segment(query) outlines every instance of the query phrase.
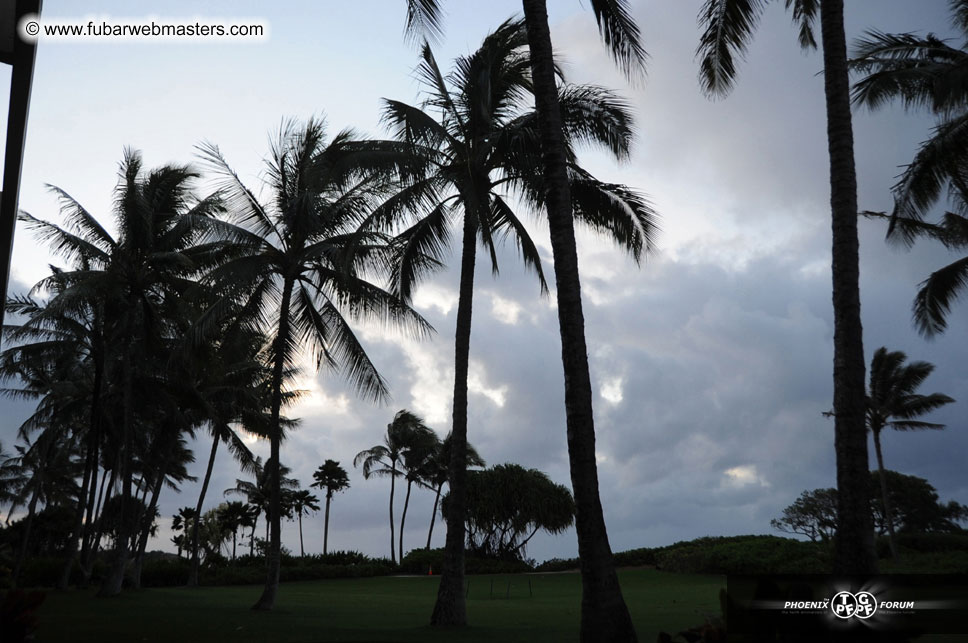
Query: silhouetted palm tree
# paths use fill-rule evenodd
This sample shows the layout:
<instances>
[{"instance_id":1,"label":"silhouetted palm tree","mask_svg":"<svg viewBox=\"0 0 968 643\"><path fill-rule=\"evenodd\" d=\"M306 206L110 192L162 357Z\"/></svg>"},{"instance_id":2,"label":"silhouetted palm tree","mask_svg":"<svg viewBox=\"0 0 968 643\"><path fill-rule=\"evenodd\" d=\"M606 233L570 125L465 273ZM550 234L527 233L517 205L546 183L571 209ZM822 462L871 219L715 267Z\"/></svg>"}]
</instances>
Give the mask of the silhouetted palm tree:
<instances>
[{"instance_id":1,"label":"silhouetted palm tree","mask_svg":"<svg viewBox=\"0 0 968 643\"><path fill-rule=\"evenodd\" d=\"M902 351L888 351L884 346L877 350L872 358L867 413L867 425L873 436L878 467L885 521L893 557L897 558L894 528L880 441L880 433L886 427L898 430L942 430L946 425L921 421L915 419L955 400L941 393L923 395L915 392L934 369L934 365L922 360L905 364L907 357Z\"/></svg>"},{"instance_id":2,"label":"silhouetted palm tree","mask_svg":"<svg viewBox=\"0 0 968 643\"><path fill-rule=\"evenodd\" d=\"M913 33L891 34L870 32L857 43L852 68L868 74L854 85L853 100L874 110L897 98L907 108L927 108L940 119L931 138L922 143L912 162L906 166L894 187L895 206L892 214L864 213L889 219L888 238L909 246L918 237L935 238L952 250L964 250L968 245L968 150L968 88L963 80L968 70L968 47L955 48L933 34L922 36ZM928 336L944 332L950 307L968 284L968 258L963 257L934 272L920 286L913 307L915 324L920 332ZM940 199L946 185L952 211L946 212L939 224L926 223L923 218ZM964 35L968 35L968 1L950 0L954 24Z\"/></svg>"},{"instance_id":3,"label":"silhouetted palm tree","mask_svg":"<svg viewBox=\"0 0 968 643\"><path fill-rule=\"evenodd\" d=\"M189 167L167 166L148 172L143 171L140 154L126 149L115 194L115 223L118 230L116 239L81 205L61 189L52 188L61 200L61 212L68 225L67 230L21 212L20 218L51 246L52 250L72 262L71 270L56 272L38 285L56 290L62 306L99 304L116 359L112 379L120 390L119 444L121 489L119 526L123 530L136 526L126 515L132 492L135 411L134 394L137 366L163 350L170 320L176 313L180 297L207 261L211 247L199 243L202 228L193 223L212 216L221 207L215 198L195 199L190 187L197 176ZM114 560L102 583L99 596L111 596L119 594L129 553L130 533L121 533Z\"/></svg>"},{"instance_id":4,"label":"silhouetted palm tree","mask_svg":"<svg viewBox=\"0 0 968 643\"><path fill-rule=\"evenodd\" d=\"M323 554L326 555L328 551L328 531L330 511L330 505L334 494L349 488L350 484L346 470L341 467L338 461L327 459L313 474L314 481L310 486L325 490L325 510L324 527Z\"/></svg>"},{"instance_id":5,"label":"silhouetted palm tree","mask_svg":"<svg viewBox=\"0 0 968 643\"><path fill-rule=\"evenodd\" d=\"M547 290L537 249L506 197L516 192L535 212L545 207L547 191L539 147L539 120L527 101L532 92L531 63L526 50L527 36L521 21L507 21L487 37L477 53L457 59L453 73L443 76L428 45L424 45L418 72L428 91L424 109L388 100L384 117L431 171L406 187L374 215L396 222L406 210L419 216L399 238L400 260L395 276L396 287L406 297L422 274L437 266L449 241L451 221L462 216L461 269L455 344L455 378L450 485L451 511L438 604L431 621L441 625L466 623L466 611L463 605L463 493L467 423L467 389L474 272L478 241L490 255L493 270L497 272L495 240L510 236L517 245L526 266L536 271L542 291ZM625 186L600 183L577 165L571 145L579 141L603 146L620 158L627 155L632 123L624 104L609 92L598 87L564 85L559 92L567 135L565 179L571 183L576 216L592 228L609 234L640 259L654 232L654 213L643 198Z\"/></svg>"},{"instance_id":6,"label":"silhouetted palm tree","mask_svg":"<svg viewBox=\"0 0 968 643\"><path fill-rule=\"evenodd\" d=\"M358 453L354 459L354 467L362 466L364 478L368 480L371 476L390 477L391 485L389 505L390 525L390 542L391 560L398 563L395 551L393 506L395 493L395 479L403 475L403 470L399 464L409 449L421 444L432 431L424 424L422 419L407 410L401 410L395 414L393 421L388 424L382 443Z\"/></svg>"},{"instance_id":7,"label":"silhouetted palm tree","mask_svg":"<svg viewBox=\"0 0 968 643\"><path fill-rule=\"evenodd\" d=\"M306 489L299 489L291 493L288 498L291 509L297 516L299 525L300 547L300 555L305 556L303 540L302 517L319 510L318 498Z\"/></svg>"},{"instance_id":8,"label":"silhouetted palm tree","mask_svg":"<svg viewBox=\"0 0 968 643\"><path fill-rule=\"evenodd\" d=\"M834 407L838 500L838 532L835 541L834 572L844 574L875 574L877 565L867 488L869 476L865 416L865 365L859 291L859 253L857 229L857 188L854 158L843 0L785 0L800 28L799 39L802 48L815 48L814 27L819 15L822 38L831 196L832 238L832 280L834 323ZM707 0L699 16L704 32L697 52L701 59L700 79L703 90L710 95L724 95L732 88L736 74L734 55L745 52L767 0Z\"/></svg>"},{"instance_id":9,"label":"silhouetted palm tree","mask_svg":"<svg viewBox=\"0 0 968 643\"><path fill-rule=\"evenodd\" d=\"M223 240L230 258L209 275L206 280L241 306L242 316L271 336L270 361L272 365L269 465L280 462L279 424L284 370L294 364L300 350L310 350L317 364L341 370L360 394L375 400L387 399L386 385L347 322L347 318L402 324L419 333L429 328L419 315L382 289L369 282L365 276L380 264L383 251L377 238L353 234L362 218L368 213L382 186L367 173L351 132L343 131L326 144L323 122L311 119L302 129L292 122L283 124L265 167L271 199L263 204L245 187L214 145L202 145L199 152L218 179L219 191L226 203L229 221L210 224L213 235ZM280 474L270 465L269 540L269 563L265 588L254 609L272 609L279 583L281 498Z\"/></svg>"}]
</instances>

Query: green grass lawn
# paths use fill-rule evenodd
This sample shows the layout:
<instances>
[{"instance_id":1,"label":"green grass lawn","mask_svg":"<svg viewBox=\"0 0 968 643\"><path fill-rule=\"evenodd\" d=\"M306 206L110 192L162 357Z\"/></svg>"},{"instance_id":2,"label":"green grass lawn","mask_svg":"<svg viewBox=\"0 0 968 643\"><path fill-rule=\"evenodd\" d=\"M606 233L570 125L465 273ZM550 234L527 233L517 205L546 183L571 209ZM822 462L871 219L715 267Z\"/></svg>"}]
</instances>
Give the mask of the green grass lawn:
<instances>
[{"instance_id":1,"label":"green grass lawn","mask_svg":"<svg viewBox=\"0 0 968 643\"><path fill-rule=\"evenodd\" d=\"M256 642L390 641L409 642L447 641L493 643L577 641L580 598L580 576L576 573L561 574L469 577L468 610L471 627L461 631L437 631L427 626L438 586L438 577L389 577L316 581L281 584L275 611L257 614L248 609L260 594L261 586L153 589L126 593L115 599L95 599L92 592L50 593L40 611L40 626L36 637L39 643L98 641L188 643L197 641ZM643 569L620 571L622 587L641 641L654 641L659 630L675 631L704 622L705 615L718 613L718 591L726 582L722 576L672 574Z\"/></svg>"}]
</instances>

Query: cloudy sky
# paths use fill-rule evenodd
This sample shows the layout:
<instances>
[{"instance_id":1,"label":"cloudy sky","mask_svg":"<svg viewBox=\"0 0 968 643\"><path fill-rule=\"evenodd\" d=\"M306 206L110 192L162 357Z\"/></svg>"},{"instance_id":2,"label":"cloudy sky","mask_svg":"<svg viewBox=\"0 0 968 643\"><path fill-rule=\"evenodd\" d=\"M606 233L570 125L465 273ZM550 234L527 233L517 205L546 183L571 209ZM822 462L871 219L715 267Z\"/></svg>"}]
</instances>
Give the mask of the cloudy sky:
<instances>
[{"instance_id":1,"label":"cloudy sky","mask_svg":"<svg viewBox=\"0 0 968 643\"><path fill-rule=\"evenodd\" d=\"M700 0L632 2L650 56L646 81L631 87L603 52L591 12L576 0L552 1L552 35L571 81L599 83L619 91L634 107L639 128L631 161L620 166L593 152L581 160L600 178L633 186L649 194L662 218L657 253L641 266L589 235L579 241L595 407L602 496L613 550L657 545L701 536L772 532L768 523L804 489L834 486L833 423L821 414L832 406L832 357L827 162L820 55L799 51L795 31L778 1L767 12L732 95L710 102L698 90L695 51ZM203 44L91 42L43 43L38 51L20 206L37 217L58 221L57 205L44 184L61 186L108 223L117 166L125 145L142 150L147 166L193 161L193 145L207 140L218 144L245 181L256 187L269 135L284 117L326 116L331 133L348 126L377 136L381 97L417 102L416 50L403 40L403 0L332 3L290 2L268 11L262 2L169 2L164 5L89 1L86 14L67 1L47 0L44 18L255 18L271 28L265 41ZM422 415L442 436L449 428L457 274L451 270L434 277L416 296L416 305L438 331L431 341L417 343L371 330L362 331L371 355L391 384L393 402L381 408L362 402L329 373L307 373L300 385L312 393L289 414L302 418L302 426L283 447L283 459L305 486L326 457L349 468L352 488L334 500L329 547L387 556L387 480L366 480L350 466L355 453L378 443L394 413L403 407ZM489 463L518 462L568 485L560 349L553 297L544 297L508 248L499 278L479 266L471 355L469 438ZM963 466L968 440L963 404L968 402L966 304L954 309L948 334L927 343L911 328L910 307L918 282L952 258L934 244L901 251L885 244L882 224L861 222L862 302L867 357L881 345L938 365L923 392L941 391L959 400L930 418L948 424L947 431L885 436L886 466L930 480L944 498L968 502ZM889 187L933 122L895 107L876 114L858 111L854 120L861 209L886 210L891 204ZM852 0L847 7L848 39L870 29L948 33L944 0ZM475 3L447 1L446 39L435 48L440 63L474 50L488 31L520 9L515 1ZM25 230L17 231L11 292L21 292L45 274L50 257ZM422 491L415 493L405 532L408 548L425 542L433 497ZM535 537L528 553L537 560L577 554L574 532ZM153 547L170 549L170 517L179 507L196 503L198 484L163 497L161 535ZM211 507L241 474L224 452L212 481ZM0 438L8 446L29 409L4 401ZM321 548L322 518L305 521L308 548ZM551 257L546 228L535 222L534 234L550 272ZM284 544L299 550L295 523L284 526ZM208 445L200 441L194 473L200 477ZM0 86L8 87L9 70L2 69Z\"/></svg>"}]
</instances>

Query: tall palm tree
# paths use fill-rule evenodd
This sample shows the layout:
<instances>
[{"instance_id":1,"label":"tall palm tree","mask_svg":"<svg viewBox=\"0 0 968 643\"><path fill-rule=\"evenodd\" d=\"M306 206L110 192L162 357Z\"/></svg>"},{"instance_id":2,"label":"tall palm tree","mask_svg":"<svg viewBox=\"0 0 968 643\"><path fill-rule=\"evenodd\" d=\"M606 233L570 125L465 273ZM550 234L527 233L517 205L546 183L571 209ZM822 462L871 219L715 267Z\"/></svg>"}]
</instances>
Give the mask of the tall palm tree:
<instances>
[{"instance_id":1,"label":"tall palm tree","mask_svg":"<svg viewBox=\"0 0 968 643\"><path fill-rule=\"evenodd\" d=\"M328 531L330 511L330 505L334 494L349 488L350 484L346 470L340 466L338 461L327 459L313 474L314 481L310 486L325 490L325 508L324 527L323 554L326 555L328 551Z\"/></svg>"},{"instance_id":2,"label":"tall palm tree","mask_svg":"<svg viewBox=\"0 0 968 643\"><path fill-rule=\"evenodd\" d=\"M865 366L859 292L859 249L857 229L857 186L854 160L850 96L842 0L784 0L800 27L799 40L803 48L815 48L814 27L819 14L822 41L831 196L832 242L832 295L834 315L834 407L838 500L838 531L835 540L834 572L844 574L868 574L876 572L877 563L867 488L869 476L865 416ZM704 30L697 53L701 59L700 79L703 90L710 95L724 95L731 89L737 73L733 55L745 52L767 0L707 0L699 16Z\"/></svg>"},{"instance_id":3,"label":"tall palm tree","mask_svg":"<svg viewBox=\"0 0 968 643\"><path fill-rule=\"evenodd\" d=\"M871 364L867 412L867 426L873 436L878 467L885 521L893 557L898 558L894 533L894 527L880 440L880 433L886 427L898 430L942 430L946 425L921 421L917 418L955 400L948 396L940 393L924 395L915 392L934 369L934 365L922 360L905 364L907 355L900 351L889 351L882 346L874 354Z\"/></svg>"},{"instance_id":4,"label":"tall palm tree","mask_svg":"<svg viewBox=\"0 0 968 643\"><path fill-rule=\"evenodd\" d=\"M316 364L341 370L361 395L379 401L388 397L387 386L348 323L347 318L401 324L420 335L430 328L422 318L392 295L367 280L385 252L376 237L353 234L384 186L366 172L352 133L344 130L326 144L323 122L310 119L302 129L292 122L283 124L267 161L266 174L271 200L261 204L242 183L215 145L203 144L198 151L218 180L219 190L226 203L228 220L213 223L209 230L224 243L230 258L208 275L207 280L240 304L243 316L271 336L270 362L272 366L269 465L280 462L280 437L279 424L284 370L294 364L304 349L310 353ZM281 498L280 474L275 466L270 466L269 561L265 589L253 609L272 609L279 584Z\"/></svg>"},{"instance_id":5,"label":"tall palm tree","mask_svg":"<svg viewBox=\"0 0 968 643\"><path fill-rule=\"evenodd\" d=\"M299 525L300 547L300 555L305 556L303 539L302 518L304 514L308 515L319 510L318 498L309 491L305 489L300 489L292 492L288 498L291 509L297 516Z\"/></svg>"},{"instance_id":6,"label":"tall palm tree","mask_svg":"<svg viewBox=\"0 0 968 643\"><path fill-rule=\"evenodd\" d=\"M247 503L239 501L232 501L221 506L222 510L221 515L227 526L231 527L232 537L232 560L236 559L237 539L239 529L247 526L251 526L251 508Z\"/></svg>"},{"instance_id":7,"label":"tall palm tree","mask_svg":"<svg viewBox=\"0 0 968 643\"><path fill-rule=\"evenodd\" d=\"M392 422L388 424L383 443L359 452L354 458L354 467L362 467L364 478L368 479L372 476L390 478L391 484L389 505L391 561L398 563L395 552L394 525L394 513L395 479L402 476L401 460L413 445L423 441L423 437L432 432L418 416L404 409L397 412Z\"/></svg>"},{"instance_id":8,"label":"tall palm tree","mask_svg":"<svg viewBox=\"0 0 968 643\"><path fill-rule=\"evenodd\" d=\"M939 240L950 249L962 250L968 247L968 147L968 89L962 79L968 71L968 44L956 48L931 33L924 36L911 33L893 34L870 32L856 44L851 68L868 74L854 86L853 100L874 110L897 98L909 109L927 108L940 119L930 138L922 143L912 162L906 166L893 188L895 204L892 214L864 213L889 219L888 238L909 246L918 236ZM961 258L934 272L920 286L913 307L915 325L921 333L929 337L945 331L949 309L968 283L968 258ZM954 25L968 38L968 0L949 0ZM946 185L951 208L937 224L924 222L924 216L941 198Z\"/></svg>"},{"instance_id":9,"label":"tall palm tree","mask_svg":"<svg viewBox=\"0 0 968 643\"><path fill-rule=\"evenodd\" d=\"M450 507L443 573L432 623L442 625L466 624L462 573L464 533L460 516L465 514L464 492L467 433L467 386L475 261L478 241L490 255L493 270L497 271L495 240L509 236L515 241L526 266L536 272L543 293L547 288L536 247L508 201L509 193L521 197L535 212L545 206L547 189L539 151L539 120L527 101L532 92L531 63L526 50L528 36L521 21L507 21L487 37L478 52L458 59L450 76L443 76L429 46L424 44L418 72L428 91L423 109L395 101L386 101L385 119L431 171L408 185L374 215L396 222L407 209L419 218L399 236L400 260L395 276L396 288L407 297L416 281L439 262L450 239L449 221L462 216L460 287L456 325ZM571 185L576 215L592 228L608 233L639 259L649 245L654 229L654 214L644 198L624 186L601 183L577 166L571 145L578 141L601 145L620 158L628 154L632 120L621 100L599 86L562 86L560 96L568 142L565 150L566 176Z\"/></svg>"}]
</instances>

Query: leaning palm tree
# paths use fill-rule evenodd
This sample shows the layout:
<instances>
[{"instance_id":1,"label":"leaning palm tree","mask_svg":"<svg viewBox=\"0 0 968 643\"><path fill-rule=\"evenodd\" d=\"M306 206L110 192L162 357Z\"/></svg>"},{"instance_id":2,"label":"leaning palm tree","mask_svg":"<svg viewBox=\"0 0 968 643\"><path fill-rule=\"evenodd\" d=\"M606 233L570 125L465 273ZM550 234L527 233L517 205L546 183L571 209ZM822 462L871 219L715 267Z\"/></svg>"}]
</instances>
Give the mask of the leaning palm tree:
<instances>
[{"instance_id":1,"label":"leaning palm tree","mask_svg":"<svg viewBox=\"0 0 968 643\"><path fill-rule=\"evenodd\" d=\"M478 52L458 59L451 74L443 76L428 44L423 47L418 73L427 91L423 107L386 100L385 118L397 135L431 170L406 186L373 215L393 223L405 219L409 226L399 237L400 259L394 277L397 290L408 297L417 280L437 264L424 259L440 260L451 238L450 225L461 222L461 265L456 326L450 506L444 567L433 624L466 624L462 569L464 534L462 524L467 434L467 392L474 272L478 242L488 254L496 273L496 240L509 236L517 245L526 266L536 273L542 293L547 289L537 249L511 203L509 195L519 196L535 212L545 207L547 191L539 150L539 119L528 102L532 92L531 63L526 50L527 34L521 21L507 21L486 38ZM592 228L610 234L637 259L643 255L654 232L654 214L644 198L624 186L602 183L577 166L571 145L579 141L603 146L619 158L627 155L632 121L622 101L600 87L563 85L560 95L567 131L566 169L577 217Z\"/></svg>"},{"instance_id":2,"label":"leaning palm tree","mask_svg":"<svg viewBox=\"0 0 968 643\"><path fill-rule=\"evenodd\" d=\"M912 162L907 165L893 188L895 204L891 214L864 213L888 219L888 239L909 246L919 237L934 238L953 250L964 250L968 245L968 144L968 89L963 81L968 69L968 46L954 47L933 34L922 36L912 33L893 34L870 32L856 43L852 68L868 74L854 86L853 100L874 110L896 99L909 109L927 108L940 119L931 138L922 143ZM962 293L968 281L968 258L963 257L932 273L920 286L913 307L915 325L921 333L929 337L944 332L951 305ZM954 25L968 37L968 0L950 0ZM939 223L928 223L923 219L941 198L946 186L952 211L946 212Z\"/></svg>"},{"instance_id":3,"label":"leaning palm tree","mask_svg":"<svg viewBox=\"0 0 968 643\"><path fill-rule=\"evenodd\" d=\"M292 492L288 498L291 509L296 515L299 523L300 551L300 556L305 556L303 538L302 519L303 515L308 515L319 510L318 498L306 489L300 489Z\"/></svg>"},{"instance_id":4,"label":"leaning palm tree","mask_svg":"<svg viewBox=\"0 0 968 643\"><path fill-rule=\"evenodd\" d=\"M388 398L387 386L348 323L348 319L400 324L417 334L425 334L429 328L425 321L397 298L369 281L373 269L381 265L385 251L376 236L353 234L385 186L367 172L352 133L344 130L327 143L323 121L310 119L301 129L293 121L282 125L266 165L266 181L272 197L262 204L236 175L215 145L205 143L198 151L216 178L227 207L227 220L211 224L211 233L224 242L229 259L206 277L227 299L241 306L242 319L264 330L271 338L270 464L279 462L283 373L307 351L317 366L325 365L342 372L361 395L377 401ZM279 470L272 465L269 510L269 564L264 592L253 608L272 609L277 591L280 571L281 488Z\"/></svg>"},{"instance_id":5,"label":"leaning palm tree","mask_svg":"<svg viewBox=\"0 0 968 643\"><path fill-rule=\"evenodd\" d=\"M814 26L819 16L822 39L831 196L832 242L832 293L834 317L834 407L838 500L838 531L835 540L834 572L844 574L867 574L876 572L877 562L874 546L868 488L869 480L865 412L865 365L859 291L859 249L857 229L857 186L854 158L843 0L785 0L799 26L799 41L803 48L815 48ZM697 53L701 60L700 82L707 95L725 95L732 88L737 71L733 56L744 53L768 0L707 0L699 16L704 30Z\"/></svg>"},{"instance_id":6,"label":"leaning palm tree","mask_svg":"<svg viewBox=\"0 0 968 643\"><path fill-rule=\"evenodd\" d=\"M422 443L427 435L433 433L431 429L425 425L422 419L406 410L396 412L392 422L388 424L382 443L358 453L353 460L354 467L362 467L364 478L368 479L373 476L390 478L391 484L389 505L390 527L390 546L391 560L398 563L395 551L394 526L394 514L393 510L396 478L403 476L403 471L400 464L406 453L417 444Z\"/></svg>"},{"instance_id":7,"label":"leaning palm tree","mask_svg":"<svg viewBox=\"0 0 968 643\"><path fill-rule=\"evenodd\" d=\"M349 479L346 470L340 466L338 461L327 459L313 474L314 482L309 485L325 491L325 500L323 554L326 555L328 551L328 531L330 511L330 505L334 494L350 487Z\"/></svg>"},{"instance_id":8,"label":"leaning palm tree","mask_svg":"<svg viewBox=\"0 0 968 643\"><path fill-rule=\"evenodd\" d=\"M402 563L404 556L404 535L405 525L413 484L421 485L426 469L431 459L440 448L441 442L438 436L431 430L414 433L411 437L410 443L401 455L400 464L402 476L406 481L406 491L403 509L401 513L399 536L399 559Z\"/></svg>"},{"instance_id":9,"label":"leaning palm tree","mask_svg":"<svg viewBox=\"0 0 968 643\"><path fill-rule=\"evenodd\" d=\"M934 369L934 365L922 360L905 364L907 357L902 351L889 351L882 346L874 354L871 365L867 412L867 426L873 436L878 467L885 521L892 555L897 558L894 528L879 433L886 427L901 431L914 430L942 430L945 425L915 419L955 400L948 396L940 393L924 395L915 392Z\"/></svg>"}]
</instances>

